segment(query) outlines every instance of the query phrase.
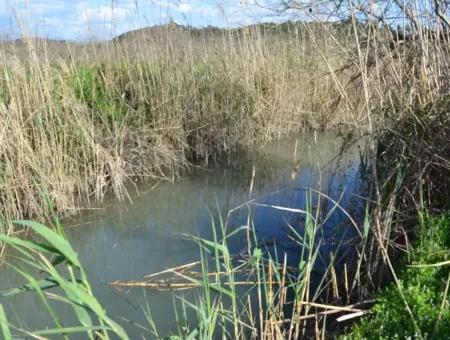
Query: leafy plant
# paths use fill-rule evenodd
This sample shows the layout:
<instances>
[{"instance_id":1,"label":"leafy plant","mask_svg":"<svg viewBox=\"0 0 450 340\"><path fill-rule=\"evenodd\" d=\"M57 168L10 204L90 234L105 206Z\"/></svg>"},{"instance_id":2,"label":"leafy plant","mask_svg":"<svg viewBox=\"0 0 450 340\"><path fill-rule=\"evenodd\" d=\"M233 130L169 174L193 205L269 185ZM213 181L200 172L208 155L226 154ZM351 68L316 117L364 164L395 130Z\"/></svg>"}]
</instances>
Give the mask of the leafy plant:
<instances>
[{"instance_id":1,"label":"leafy plant","mask_svg":"<svg viewBox=\"0 0 450 340\"><path fill-rule=\"evenodd\" d=\"M101 305L93 295L89 282L76 253L71 246L59 225L53 230L41 224L30 221L17 221L13 223L30 228L43 242L24 240L14 236L0 235L0 241L16 249L20 255L20 259L24 267L10 264L24 279L26 283L19 287L3 293L2 296L9 296L31 291L36 293L41 299L52 319L56 327L49 329L34 331L32 335L43 336L59 334L68 339L71 333L85 333L86 337L92 340L98 335L105 339L109 339L109 334L114 334L121 339L128 339L127 335L120 325L107 316L106 312ZM49 298L60 303L68 304L73 310L79 325L68 327L64 325L53 308ZM11 330L28 334L29 332L9 324L3 310L0 305L0 325L5 339L11 339ZM38 279L29 273L41 272L44 278ZM58 287L62 293L48 292Z\"/></svg>"},{"instance_id":2,"label":"leafy plant","mask_svg":"<svg viewBox=\"0 0 450 340\"><path fill-rule=\"evenodd\" d=\"M424 217L420 226L418 239L411 253L411 265L407 266L399 275L400 286L420 331L419 335L411 317L405 310L405 305L399 294L397 286L390 285L381 293L375 306L372 311L372 315L363 319L353 327L344 338L359 339L384 339L401 338L399 339L422 337L433 339L445 339L450 333L450 312L449 295L450 267L446 261L450 254L450 215L446 215L433 219Z\"/></svg>"}]
</instances>

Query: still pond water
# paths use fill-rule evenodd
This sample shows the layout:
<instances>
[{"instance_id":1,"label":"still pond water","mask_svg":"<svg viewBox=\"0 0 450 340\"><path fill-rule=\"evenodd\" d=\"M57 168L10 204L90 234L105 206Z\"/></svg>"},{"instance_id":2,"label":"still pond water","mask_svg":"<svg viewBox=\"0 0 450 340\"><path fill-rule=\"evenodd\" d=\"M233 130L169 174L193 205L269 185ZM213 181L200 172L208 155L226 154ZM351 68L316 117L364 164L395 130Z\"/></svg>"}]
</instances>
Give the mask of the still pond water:
<instances>
[{"instance_id":1,"label":"still pond water","mask_svg":"<svg viewBox=\"0 0 450 340\"><path fill-rule=\"evenodd\" d=\"M300 135L287 141L272 143L243 152L235 153L207 167L194 167L181 179L173 183L153 183L130 188L131 202L119 202L112 197L105 199L100 208L87 211L79 217L64 222L70 242L78 253L93 287L94 293L106 309L109 315L121 323L133 339L152 336L135 325L149 326L142 311L146 299L150 306L160 334L167 334L174 330L174 316L173 297L171 293L137 289L119 291L109 286L109 282L117 280L138 280L149 274L197 260L199 256L198 246L182 235L187 234L210 238L212 234L211 220L221 215L226 217L229 211L252 199L257 203L305 209L305 187L317 189L337 200L357 218L364 209L364 201L361 196L366 195L367 185L364 171L363 142L347 140L334 133ZM289 236L288 223L301 230L303 219L297 214L255 205L244 205L229 216L228 223L231 229L245 224L250 210L259 242L273 253L275 243L278 254L286 253L290 265L299 260L300 248ZM7 298L0 298L0 302L5 306L11 322L28 330L44 329L51 324L37 295L29 293ZM347 234L346 238L355 233L344 214L337 209L322 230L324 252L331 251L337 235ZM0 273L0 290L17 287L24 281L14 272L3 266ZM70 324L71 313L63 307L58 307L58 313ZM245 246L242 236L233 246L235 252ZM322 202L324 214L333 207L332 202ZM254 170L254 188L249 192Z\"/></svg>"}]
</instances>

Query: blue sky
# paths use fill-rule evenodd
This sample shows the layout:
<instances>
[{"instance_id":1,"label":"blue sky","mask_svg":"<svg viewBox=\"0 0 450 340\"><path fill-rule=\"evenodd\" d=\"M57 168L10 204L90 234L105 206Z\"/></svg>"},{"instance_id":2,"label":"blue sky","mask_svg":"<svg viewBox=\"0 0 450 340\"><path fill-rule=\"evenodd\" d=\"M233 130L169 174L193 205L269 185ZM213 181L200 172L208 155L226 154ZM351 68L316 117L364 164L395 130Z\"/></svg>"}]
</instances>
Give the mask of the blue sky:
<instances>
[{"instance_id":1,"label":"blue sky","mask_svg":"<svg viewBox=\"0 0 450 340\"><path fill-rule=\"evenodd\" d=\"M23 31L27 31L29 35L37 35L57 39L81 40L92 39L105 39L132 29L166 23L173 20L181 24L200 26L212 25L221 26L233 26L244 25L260 21L270 21L277 20L270 11L264 10L254 4L253 0L108 0L86 0L82 1L60 0L0 0L0 32L2 36L17 37Z\"/></svg>"}]
</instances>

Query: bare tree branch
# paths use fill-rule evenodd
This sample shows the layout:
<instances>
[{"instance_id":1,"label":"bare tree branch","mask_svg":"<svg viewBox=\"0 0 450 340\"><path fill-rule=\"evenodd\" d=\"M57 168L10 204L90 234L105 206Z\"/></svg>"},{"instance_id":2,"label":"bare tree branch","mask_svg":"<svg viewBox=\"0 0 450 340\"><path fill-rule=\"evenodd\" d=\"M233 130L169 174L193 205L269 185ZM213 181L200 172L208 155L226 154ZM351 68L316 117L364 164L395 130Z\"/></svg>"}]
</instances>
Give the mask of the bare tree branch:
<instances>
[{"instance_id":1,"label":"bare tree branch","mask_svg":"<svg viewBox=\"0 0 450 340\"><path fill-rule=\"evenodd\" d=\"M437 0L434 0L434 7L435 13L442 21L446 26L449 30L450 28L450 21L444 13L444 12L441 11L441 1Z\"/></svg>"}]
</instances>

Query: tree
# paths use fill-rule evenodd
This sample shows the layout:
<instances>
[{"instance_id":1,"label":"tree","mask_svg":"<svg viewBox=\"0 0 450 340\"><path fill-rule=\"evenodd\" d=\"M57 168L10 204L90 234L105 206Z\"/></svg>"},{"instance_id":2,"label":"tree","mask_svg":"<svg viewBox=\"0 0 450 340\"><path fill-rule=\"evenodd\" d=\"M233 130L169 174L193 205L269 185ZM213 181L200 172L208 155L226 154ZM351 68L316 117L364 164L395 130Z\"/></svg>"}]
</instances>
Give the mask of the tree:
<instances>
[{"instance_id":1,"label":"tree","mask_svg":"<svg viewBox=\"0 0 450 340\"><path fill-rule=\"evenodd\" d=\"M450 0L271 0L260 2L264 0L257 0L259 6L270 9L278 13L291 12L299 13L305 18L312 18L323 20L344 21L351 17L367 22L388 25L395 28L398 24L409 26L417 30L424 28L430 29L439 27L441 30L450 31Z\"/></svg>"}]
</instances>

